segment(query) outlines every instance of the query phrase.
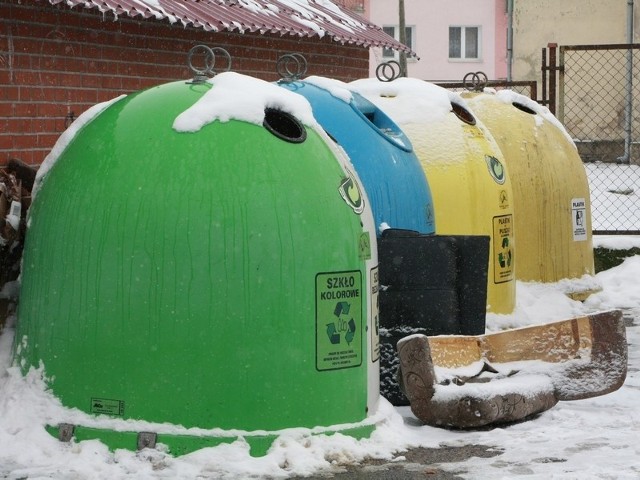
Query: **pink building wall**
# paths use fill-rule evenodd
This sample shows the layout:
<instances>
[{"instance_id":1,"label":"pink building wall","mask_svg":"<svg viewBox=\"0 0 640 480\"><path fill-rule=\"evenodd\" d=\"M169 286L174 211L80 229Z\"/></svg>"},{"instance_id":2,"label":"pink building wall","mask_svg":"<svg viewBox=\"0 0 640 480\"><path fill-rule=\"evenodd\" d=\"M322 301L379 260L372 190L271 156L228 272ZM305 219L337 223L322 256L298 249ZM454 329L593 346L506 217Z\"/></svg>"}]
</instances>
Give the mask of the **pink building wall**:
<instances>
[{"instance_id":1,"label":"pink building wall","mask_svg":"<svg viewBox=\"0 0 640 480\"><path fill-rule=\"evenodd\" d=\"M505 0L405 0L405 15L406 25L415 27L413 50L419 55L419 60L412 59L408 60L408 76L433 81L461 81L466 73L482 71L491 79L506 78L507 67L506 60L507 17ZM452 60L448 58L449 26L481 26L481 54L479 60ZM367 0L365 14L374 23L381 26L398 26L398 0ZM373 48L370 53L370 76L375 75L375 68L383 59L381 49Z\"/></svg>"}]
</instances>

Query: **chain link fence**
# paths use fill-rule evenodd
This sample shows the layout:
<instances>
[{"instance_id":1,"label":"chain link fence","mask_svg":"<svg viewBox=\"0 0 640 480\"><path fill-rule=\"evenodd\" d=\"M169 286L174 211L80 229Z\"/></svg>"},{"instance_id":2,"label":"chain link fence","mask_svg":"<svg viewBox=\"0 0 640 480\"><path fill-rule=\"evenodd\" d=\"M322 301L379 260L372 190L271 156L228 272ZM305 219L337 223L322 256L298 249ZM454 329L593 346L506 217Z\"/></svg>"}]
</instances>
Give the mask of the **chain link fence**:
<instances>
[{"instance_id":1,"label":"chain link fence","mask_svg":"<svg viewBox=\"0 0 640 480\"><path fill-rule=\"evenodd\" d=\"M575 142L588 174L592 201L592 228L595 233L611 233L640 234L640 125L638 112L640 97L640 83L636 79L640 78L640 45L625 45L559 46L557 116Z\"/></svg>"}]
</instances>

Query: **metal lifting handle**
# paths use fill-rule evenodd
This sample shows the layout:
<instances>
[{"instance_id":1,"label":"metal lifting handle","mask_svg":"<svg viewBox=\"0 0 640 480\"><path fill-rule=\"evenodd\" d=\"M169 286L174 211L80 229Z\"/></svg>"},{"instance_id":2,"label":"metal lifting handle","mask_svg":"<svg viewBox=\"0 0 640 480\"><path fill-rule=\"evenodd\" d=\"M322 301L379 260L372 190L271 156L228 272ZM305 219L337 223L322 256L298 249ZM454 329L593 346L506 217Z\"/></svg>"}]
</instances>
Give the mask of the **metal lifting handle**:
<instances>
[{"instance_id":1,"label":"metal lifting handle","mask_svg":"<svg viewBox=\"0 0 640 480\"><path fill-rule=\"evenodd\" d=\"M306 58L301 54L297 53L283 54L277 61L276 68L277 73L281 76L282 81L290 82L298 80L306 74L308 65Z\"/></svg>"},{"instance_id":2,"label":"metal lifting handle","mask_svg":"<svg viewBox=\"0 0 640 480\"><path fill-rule=\"evenodd\" d=\"M194 74L194 77L191 83L203 83L211 77L215 76L216 72L214 68L216 60L216 53L227 58L227 65L225 71L229 71L231 68L231 56L226 49L219 47L215 47L211 48L205 45L196 45L189 51L188 58L188 66ZM204 64L203 68L199 68L194 65L194 58L197 56L201 56L204 60Z\"/></svg>"},{"instance_id":3,"label":"metal lifting handle","mask_svg":"<svg viewBox=\"0 0 640 480\"><path fill-rule=\"evenodd\" d=\"M485 73L481 71L476 72L470 72L466 74L463 78L463 82L465 90L472 91L481 92L486 86L488 82L488 79Z\"/></svg>"},{"instance_id":4,"label":"metal lifting handle","mask_svg":"<svg viewBox=\"0 0 640 480\"><path fill-rule=\"evenodd\" d=\"M379 64L376 69L376 76L380 81L385 82L389 82L394 80L400 77L401 72L401 68L399 63L395 60L391 60L386 62Z\"/></svg>"}]
</instances>

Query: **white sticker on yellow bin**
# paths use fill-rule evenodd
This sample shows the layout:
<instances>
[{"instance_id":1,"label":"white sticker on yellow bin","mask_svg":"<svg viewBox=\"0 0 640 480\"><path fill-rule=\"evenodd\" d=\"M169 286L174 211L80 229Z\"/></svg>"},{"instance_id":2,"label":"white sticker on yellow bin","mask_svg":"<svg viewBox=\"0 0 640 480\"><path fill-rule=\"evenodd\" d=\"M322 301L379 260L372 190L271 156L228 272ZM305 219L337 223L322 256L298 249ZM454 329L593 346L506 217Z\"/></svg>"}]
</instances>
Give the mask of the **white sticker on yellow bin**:
<instances>
[{"instance_id":1,"label":"white sticker on yellow bin","mask_svg":"<svg viewBox=\"0 0 640 480\"><path fill-rule=\"evenodd\" d=\"M507 215L497 216L493 218L493 247L494 257L493 261L494 271L494 283L504 283L513 280L514 275L513 260L513 223L512 214Z\"/></svg>"},{"instance_id":2,"label":"white sticker on yellow bin","mask_svg":"<svg viewBox=\"0 0 640 480\"><path fill-rule=\"evenodd\" d=\"M362 275L361 271L336 272L320 273L316 275L316 368L320 371L342 369L360 366L362 362L362 344L363 340Z\"/></svg>"},{"instance_id":3,"label":"white sticker on yellow bin","mask_svg":"<svg viewBox=\"0 0 640 480\"><path fill-rule=\"evenodd\" d=\"M573 241L583 241L587 240L586 210L586 202L584 198L575 198L571 200L571 210L573 230Z\"/></svg>"}]
</instances>

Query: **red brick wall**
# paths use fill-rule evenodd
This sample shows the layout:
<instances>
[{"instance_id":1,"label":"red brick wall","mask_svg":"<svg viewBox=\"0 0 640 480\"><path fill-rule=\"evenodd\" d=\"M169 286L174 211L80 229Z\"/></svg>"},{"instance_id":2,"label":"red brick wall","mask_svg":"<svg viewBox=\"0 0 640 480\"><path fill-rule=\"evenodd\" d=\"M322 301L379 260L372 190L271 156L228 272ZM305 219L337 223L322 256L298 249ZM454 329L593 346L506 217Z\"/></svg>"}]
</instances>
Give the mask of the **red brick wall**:
<instances>
[{"instance_id":1,"label":"red brick wall","mask_svg":"<svg viewBox=\"0 0 640 480\"><path fill-rule=\"evenodd\" d=\"M328 38L302 38L293 36L223 33L215 33L154 20L133 20L121 15L115 22L113 15L61 5L53 6L46 1L30 0L0 0L0 165L4 165L12 157L32 165L40 164L68 123L71 116L76 117L90 106L117 96L169 81L192 78L192 74L187 67L187 54L191 47L198 44L224 47L232 56L232 70L271 81L280 78L276 73L276 60L284 53L299 52L305 56L309 65L307 75L319 75L347 81L368 76L368 52L365 48L341 45Z\"/></svg>"}]
</instances>

